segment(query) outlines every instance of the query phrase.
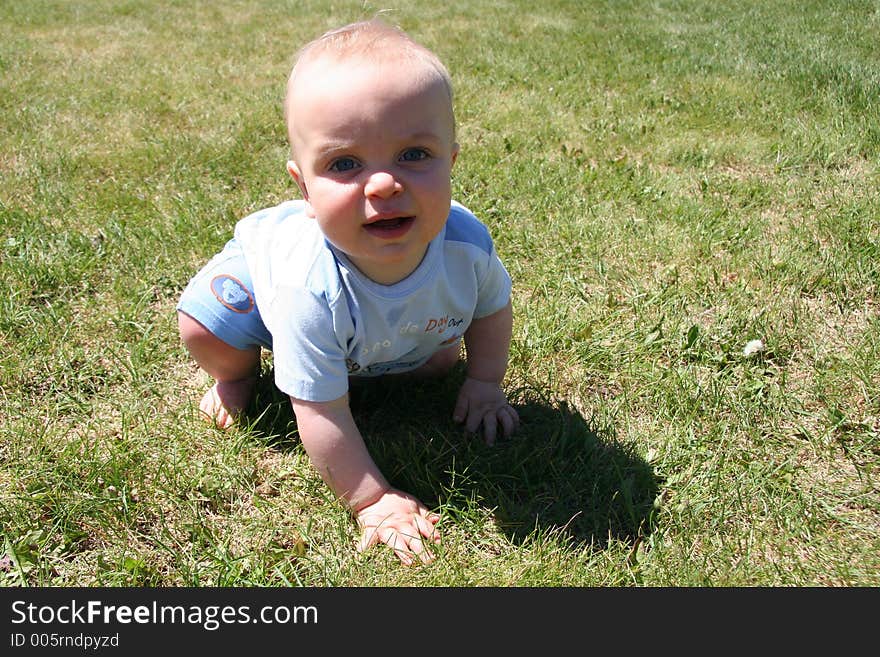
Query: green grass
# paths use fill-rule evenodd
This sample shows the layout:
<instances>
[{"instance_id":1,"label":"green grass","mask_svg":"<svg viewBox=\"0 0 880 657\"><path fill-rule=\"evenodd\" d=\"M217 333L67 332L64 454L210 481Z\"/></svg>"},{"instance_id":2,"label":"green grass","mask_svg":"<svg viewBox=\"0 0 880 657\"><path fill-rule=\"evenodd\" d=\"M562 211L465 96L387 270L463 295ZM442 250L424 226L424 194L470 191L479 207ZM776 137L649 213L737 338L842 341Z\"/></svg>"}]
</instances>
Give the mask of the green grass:
<instances>
[{"instance_id":1,"label":"green grass","mask_svg":"<svg viewBox=\"0 0 880 657\"><path fill-rule=\"evenodd\" d=\"M206 384L177 338L174 305L190 275L227 240L238 217L296 194L284 170L286 147L279 100L294 52L304 41L333 26L371 15L384 7L355 2L71 2L31 0L0 5L0 523L0 582L6 585L617 586L880 585L880 492L877 484L880 423L880 46L877 2L705 2L700 0L410 3L388 16L438 52L453 73L462 152L454 172L454 195L484 219L514 280L515 327L507 387L524 420L517 438L490 449L464 436L448 418L461 372L444 382L365 388L354 393L353 406L372 453L390 480L442 512L443 544L430 567L402 568L387 549L355 554L356 527L307 463L288 404L267 380L244 425L228 433L206 430L194 407ZM744 345L761 338L765 350L746 358Z\"/></svg>"}]
</instances>

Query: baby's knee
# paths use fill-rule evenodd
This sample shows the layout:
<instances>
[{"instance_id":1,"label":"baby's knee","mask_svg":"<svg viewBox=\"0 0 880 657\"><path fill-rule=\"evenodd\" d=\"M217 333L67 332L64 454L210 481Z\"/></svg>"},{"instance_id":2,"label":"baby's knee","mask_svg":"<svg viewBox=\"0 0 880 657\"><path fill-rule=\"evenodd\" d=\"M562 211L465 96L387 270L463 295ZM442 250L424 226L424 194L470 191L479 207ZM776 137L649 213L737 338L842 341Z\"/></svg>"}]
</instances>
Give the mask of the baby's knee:
<instances>
[{"instance_id":1,"label":"baby's knee","mask_svg":"<svg viewBox=\"0 0 880 657\"><path fill-rule=\"evenodd\" d=\"M225 356L236 351L232 346L224 342L200 322L182 311L178 311L178 326L180 338L186 347L197 360L209 355Z\"/></svg>"},{"instance_id":2,"label":"baby's knee","mask_svg":"<svg viewBox=\"0 0 880 657\"><path fill-rule=\"evenodd\" d=\"M239 349L228 344L216 336L205 326L185 313L178 311L178 323L180 336L189 353L206 372L220 382L238 381L252 376L259 371L261 348L255 345L245 349Z\"/></svg>"},{"instance_id":3,"label":"baby's knee","mask_svg":"<svg viewBox=\"0 0 880 657\"><path fill-rule=\"evenodd\" d=\"M422 366L423 374L430 376L441 376L449 372L460 360L460 344L457 344L443 349L433 354L429 360Z\"/></svg>"},{"instance_id":4,"label":"baby's knee","mask_svg":"<svg viewBox=\"0 0 880 657\"><path fill-rule=\"evenodd\" d=\"M187 345L194 344L208 340L215 337L205 326L184 312L177 311L179 335L182 341Z\"/></svg>"}]
</instances>

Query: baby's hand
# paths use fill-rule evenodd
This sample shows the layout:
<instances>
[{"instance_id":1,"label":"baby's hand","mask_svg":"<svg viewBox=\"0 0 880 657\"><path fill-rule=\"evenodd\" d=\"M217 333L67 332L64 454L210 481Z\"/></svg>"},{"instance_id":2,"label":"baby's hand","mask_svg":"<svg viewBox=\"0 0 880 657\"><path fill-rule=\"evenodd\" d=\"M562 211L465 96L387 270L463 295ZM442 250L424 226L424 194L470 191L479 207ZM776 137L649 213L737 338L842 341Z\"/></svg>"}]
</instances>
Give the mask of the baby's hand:
<instances>
[{"instance_id":1,"label":"baby's hand","mask_svg":"<svg viewBox=\"0 0 880 657\"><path fill-rule=\"evenodd\" d=\"M477 380L467 377L459 392L452 419L460 423L464 422L467 431L476 432L482 423L484 437L487 445L494 444L499 423L505 437L509 437L519 425L519 417L515 409L508 403L505 395L499 384Z\"/></svg>"},{"instance_id":2,"label":"baby's hand","mask_svg":"<svg viewBox=\"0 0 880 657\"><path fill-rule=\"evenodd\" d=\"M375 502L357 512L357 521L363 532L357 550L361 552L380 542L384 543L393 549L400 561L406 565L411 565L416 557L426 564L435 558L425 544L423 538L435 543L440 542L440 536L434 526L440 519L439 515L431 512L416 498L402 491L391 489Z\"/></svg>"}]
</instances>

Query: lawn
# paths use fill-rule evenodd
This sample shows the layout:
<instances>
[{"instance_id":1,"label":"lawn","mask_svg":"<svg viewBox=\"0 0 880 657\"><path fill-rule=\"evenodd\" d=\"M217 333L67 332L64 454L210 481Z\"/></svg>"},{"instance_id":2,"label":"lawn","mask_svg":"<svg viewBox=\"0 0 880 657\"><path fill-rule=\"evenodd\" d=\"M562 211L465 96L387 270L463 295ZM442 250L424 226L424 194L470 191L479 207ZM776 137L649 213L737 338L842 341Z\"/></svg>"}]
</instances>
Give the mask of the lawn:
<instances>
[{"instance_id":1,"label":"lawn","mask_svg":"<svg viewBox=\"0 0 880 657\"><path fill-rule=\"evenodd\" d=\"M384 15L440 54L453 76L461 153L453 173L454 195L486 223L514 282L515 325L506 388L524 420L516 437L490 448L464 433L449 418L462 371L441 382L366 386L353 392L353 409L368 445L387 478L440 512L443 540L431 565L403 568L387 548L355 553L356 526L309 465L288 403L272 384L272 355L266 355L259 395L239 427L227 432L207 428L196 406L208 382L178 340L174 306L189 277L229 239L236 219L298 194L285 169L287 150L281 108L284 85L296 48L326 29L373 15L386 7L363 2L32 0L0 3L0 524L0 586L880 586L880 47L880 5L870 1L600 1L410 2Z\"/></svg>"}]
</instances>

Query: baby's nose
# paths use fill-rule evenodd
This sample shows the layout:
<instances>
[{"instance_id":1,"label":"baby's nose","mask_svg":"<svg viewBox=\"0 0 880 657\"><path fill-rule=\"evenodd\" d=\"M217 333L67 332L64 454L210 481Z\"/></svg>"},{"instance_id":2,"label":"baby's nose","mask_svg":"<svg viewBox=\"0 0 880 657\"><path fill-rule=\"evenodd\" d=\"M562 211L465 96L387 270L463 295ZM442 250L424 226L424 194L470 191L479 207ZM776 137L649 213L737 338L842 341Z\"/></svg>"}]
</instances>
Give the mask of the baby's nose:
<instances>
[{"instance_id":1,"label":"baby's nose","mask_svg":"<svg viewBox=\"0 0 880 657\"><path fill-rule=\"evenodd\" d=\"M388 172L384 171L378 171L370 175L366 183L364 191L366 196L375 196L383 198L387 198L402 191L402 186L398 179Z\"/></svg>"}]
</instances>

